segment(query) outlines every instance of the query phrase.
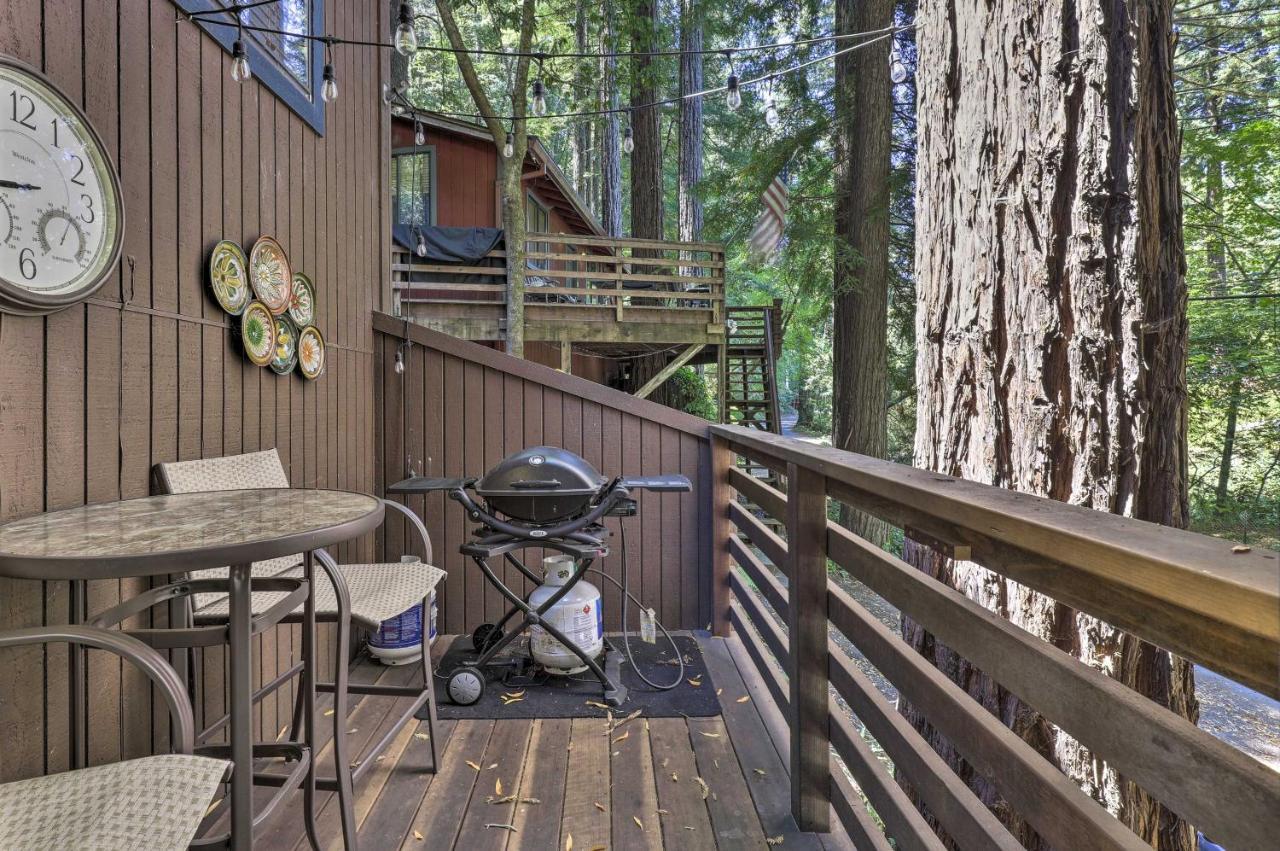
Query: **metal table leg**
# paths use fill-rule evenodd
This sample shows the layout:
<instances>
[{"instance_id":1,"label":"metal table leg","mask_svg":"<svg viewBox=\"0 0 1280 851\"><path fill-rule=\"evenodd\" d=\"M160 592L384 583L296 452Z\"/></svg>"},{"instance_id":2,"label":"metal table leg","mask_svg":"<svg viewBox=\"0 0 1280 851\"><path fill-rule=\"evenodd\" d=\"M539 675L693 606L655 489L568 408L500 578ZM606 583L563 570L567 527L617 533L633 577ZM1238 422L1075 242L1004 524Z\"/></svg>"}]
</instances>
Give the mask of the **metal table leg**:
<instances>
[{"instance_id":1,"label":"metal table leg","mask_svg":"<svg viewBox=\"0 0 1280 851\"><path fill-rule=\"evenodd\" d=\"M230 731L231 756L234 764L231 786L231 846L238 851L249 851L253 844L253 730L252 723L253 701L252 664L250 653L251 637L251 563L231 566L229 573L230 621L229 625Z\"/></svg>"},{"instance_id":2,"label":"metal table leg","mask_svg":"<svg viewBox=\"0 0 1280 851\"><path fill-rule=\"evenodd\" d=\"M315 584L314 555L309 550L304 557L304 569L309 593L304 605L304 620L302 632L302 654L304 665L301 677L304 733L303 740L310 751L311 758L304 788L304 822L307 835L312 847L318 851L321 847L317 830L315 801L318 753L316 746L316 737L318 726L316 714L316 688L318 660L316 654Z\"/></svg>"}]
</instances>

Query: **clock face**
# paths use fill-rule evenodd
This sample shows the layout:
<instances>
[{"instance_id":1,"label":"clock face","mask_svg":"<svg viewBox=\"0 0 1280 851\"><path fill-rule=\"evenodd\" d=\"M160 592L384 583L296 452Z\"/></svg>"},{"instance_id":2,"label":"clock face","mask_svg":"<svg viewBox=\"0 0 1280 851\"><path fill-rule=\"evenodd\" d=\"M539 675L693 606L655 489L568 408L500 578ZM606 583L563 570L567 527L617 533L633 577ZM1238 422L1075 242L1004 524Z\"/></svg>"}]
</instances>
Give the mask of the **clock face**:
<instances>
[{"instance_id":1,"label":"clock face","mask_svg":"<svg viewBox=\"0 0 1280 851\"><path fill-rule=\"evenodd\" d=\"M0 307L23 312L45 312L72 304L95 292L113 268L119 255L123 221L119 182L101 142L81 111L35 71L0 55Z\"/></svg>"}]
</instances>

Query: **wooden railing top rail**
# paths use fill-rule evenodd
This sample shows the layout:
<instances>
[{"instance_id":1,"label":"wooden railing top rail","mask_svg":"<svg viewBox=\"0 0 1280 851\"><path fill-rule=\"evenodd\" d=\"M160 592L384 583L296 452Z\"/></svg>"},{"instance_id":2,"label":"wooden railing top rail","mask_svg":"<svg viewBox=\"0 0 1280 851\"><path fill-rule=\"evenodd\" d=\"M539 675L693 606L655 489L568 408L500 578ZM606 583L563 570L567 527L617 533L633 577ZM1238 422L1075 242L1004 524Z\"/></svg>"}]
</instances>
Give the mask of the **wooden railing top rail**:
<instances>
[{"instance_id":1,"label":"wooden railing top rail","mask_svg":"<svg viewBox=\"0 0 1280 851\"><path fill-rule=\"evenodd\" d=\"M373 312L373 326L375 331L438 351L588 400L616 410L684 432L704 440L708 439L708 422L690 414L604 386L595 382L526 360L514 360L491 348L418 325L405 319L380 312Z\"/></svg>"},{"instance_id":2,"label":"wooden railing top rail","mask_svg":"<svg viewBox=\"0 0 1280 851\"><path fill-rule=\"evenodd\" d=\"M757 461L796 466L822 475L832 496L946 544L970 548L973 560L1273 697L1280 697L1280 553L1238 547L1232 542L1045 499L744 428L712 424L711 431Z\"/></svg>"}]
</instances>

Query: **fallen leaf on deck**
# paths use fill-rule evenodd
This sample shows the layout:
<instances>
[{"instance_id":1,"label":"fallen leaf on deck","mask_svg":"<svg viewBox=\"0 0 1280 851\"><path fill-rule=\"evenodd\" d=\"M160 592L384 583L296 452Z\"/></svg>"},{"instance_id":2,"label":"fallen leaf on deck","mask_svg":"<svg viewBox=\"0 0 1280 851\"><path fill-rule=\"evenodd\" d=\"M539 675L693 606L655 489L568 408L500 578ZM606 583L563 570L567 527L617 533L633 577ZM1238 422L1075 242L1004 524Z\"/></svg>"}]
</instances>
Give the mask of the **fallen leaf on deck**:
<instances>
[{"instance_id":1,"label":"fallen leaf on deck","mask_svg":"<svg viewBox=\"0 0 1280 851\"><path fill-rule=\"evenodd\" d=\"M1251 551L1251 547L1244 545L1237 545L1232 548L1232 553L1247 553Z\"/></svg>"},{"instance_id":2,"label":"fallen leaf on deck","mask_svg":"<svg viewBox=\"0 0 1280 851\"><path fill-rule=\"evenodd\" d=\"M499 763L495 762L487 766L487 770L492 770L497 768Z\"/></svg>"},{"instance_id":3,"label":"fallen leaf on deck","mask_svg":"<svg viewBox=\"0 0 1280 851\"><path fill-rule=\"evenodd\" d=\"M707 800L710 794L709 788L706 782L698 775L695 779L700 788L702 800Z\"/></svg>"},{"instance_id":4,"label":"fallen leaf on deck","mask_svg":"<svg viewBox=\"0 0 1280 851\"><path fill-rule=\"evenodd\" d=\"M674 782L678 782L678 775L676 772L672 772L671 775L671 780Z\"/></svg>"},{"instance_id":5,"label":"fallen leaf on deck","mask_svg":"<svg viewBox=\"0 0 1280 851\"><path fill-rule=\"evenodd\" d=\"M516 828L513 824L499 823L486 823L484 827L487 829L492 829L490 828L508 830L512 832L517 832Z\"/></svg>"},{"instance_id":6,"label":"fallen leaf on deck","mask_svg":"<svg viewBox=\"0 0 1280 851\"><path fill-rule=\"evenodd\" d=\"M326 717L332 716L333 715L335 710L333 709L328 709L322 714Z\"/></svg>"},{"instance_id":7,"label":"fallen leaf on deck","mask_svg":"<svg viewBox=\"0 0 1280 851\"><path fill-rule=\"evenodd\" d=\"M669 814L669 810L659 808L655 811L661 815L665 815Z\"/></svg>"},{"instance_id":8,"label":"fallen leaf on deck","mask_svg":"<svg viewBox=\"0 0 1280 851\"><path fill-rule=\"evenodd\" d=\"M280 730L277 736L277 740L281 739L288 730L289 726L285 724Z\"/></svg>"},{"instance_id":9,"label":"fallen leaf on deck","mask_svg":"<svg viewBox=\"0 0 1280 851\"><path fill-rule=\"evenodd\" d=\"M502 797L488 796L486 799L486 803L497 805L509 803L516 799L514 795L508 795Z\"/></svg>"},{"instance_id":10,"label":"fallen leaf on deck","mask_svg":"<svg viewBox=\"0 0 1280 851\"><path fill-rule=\"evenodd\" d=\"M424 836L419 830L414 830L413 833L415 840L420 841L424 840Z\"/></svg>"},{"instance_id":11,"label":"fallen leaf on deck","mask_svg":"<svg viewBox=\"0 0 1280 851\"><path fill-rule=\"evenodd\" d=\"M766 775L766 770L759 768L753 768L753 772L762 777Z\"/></svg>"},{"instance_id":12,"label":"fallen leaf on deck","mask_svg":"<svg viewBox=\"0 0 1280 851\"><path fill-rule=\"evenodd\" d=\"M565 844L565 851L572 851L573 847L573 839L571 834L567 834Z\"/></svg>"},{"instance_id":13,"label":"fallen leaf on deck","mask_svg":"<svg viewBox=\"0 0 1280 851\"><path fill-rule=\"evenodd\" d=\"M723 688L717 688L716 693L717 697L718 697L722 694L723 690Z\"/></svg>"},{"instance_id":14,"label":"fallen leaf on deck","mask_svg":"<svg viewBox=\"0 0 1280 851\"><path fill-rule=\"evenodd\" d=\"M474 769L474 770L479 771L481 770L481 766L476 762L469 760L465 760L466 764Z\"/></svg>"},{"instance_id":15,"label":"fallen leaf on deck","mask_svg":"<svg viewBox=\"0 0 1280 851\"><path fill-rule=\"evenodd\" d=\"M379 755L375 758L375 762L380 762L386 759L386 755Z\"/></svg>"},{"instance_id":16,"label":"fallen leaf on deck","mask_svg":"<svg viewBox=\"0 0 1280 851\"><path fill-rule=\"evenodd\" d=\"M501 697L508 698L515 698L522 697L527 690L523 689L517 692L504 693Z\"/></svg>"},{"instance_id":17,"label":"fallen leaf on deck","mask_svg":"<svg viewBox=\"0 0 1280 851\"><path fill-rule=\"evenodd\" d=\"M745 695L739 698L735 701L740 704L750 701L750 695Z\"/></svg>"},{"instance_id":18,"label":"fallen leaf on deck","mask_svg":"<svg viewBox=\"0 0 1280 851\"><path fill-rule=\"evenodd\" d=\"M700 731L700 735L710 738L719 738L720 736L719 732L714 732Z\"/></svg>"},{"instance_id":19,"label":"fallen leaf on deck","mask_svg":"<svg viewBox=\"0 0 1280 851\"><path fill-rule=\"evenodd\" d=\"M221 798L220 798L213 801L206 810L204 816L206 817L209 815L218 807L222 800Z\"/></svg>"},{"instance_id":20,"label":"fallen leaf on deck","mask_svg":"<svg viewBox=\"0 0 1280 851\"><path fill-rule=\"evenodd\" d=\"M532 797L523 797L519 799L518 803L534 805L541 804L542 802L540 799Z\"/></svg>"},{"instance_id":21,"label":"fallen leaf on deck","mask_svg":"<svg viewBox=\"0 0 1280 851\"><path fill-rule=\"evenodd\" d=\"M501 779L497 778L495 781L495 794L502 797L503 793Z\"/></svg>"},{"instance_id":22,"label":"fallen leaf on deck","mask_svg":"<svg viewBox=\"0 0 1280 851\"><path fill-rule=\"evenodd\" d=\"M609 708L607 704L597 701L592 700L588 700L584 702L586 705L607 710Z\"/></svg>"},{"instance_id":23,"label":"fallen leaf on deck","mask_svg":"<svg viewBox=\"0 0 1280 851\"><path fill-rule=\"evenodd\" d=\"M773 837L767 837L765 841L767 845L771 846L775 846L782 845L784 841L784 837L781 835Z\"/></svg>"},{"instance_id":24,"label":"fallen leaf on deck","mask_svg":"<svg viewBox=\"0 0 1280 851\"><path fill-rule=\"evenodd\" d=\"M639 828L643 831L644 829L644 825L638 817L633 815L633 820Z\"/></svg>"},{"instance_id":25,"label":"fallen leaf on deck","mask_svg":"<svg viewBox=\"0 0 1280 851\"><path fill-rule=\"evenodd\" d=\"M696 828L692 826L685 825L684 824L683 829L691 832L696 830Z\"/></svg>"},{"instance_id":26,"label":"fallen leaf on deck","mask_svg":"<svg viewBox=\"0 0 1280 851\"><path fill-rule=\"evenodd\" d=\"M688 684L694 687L701 687L701 678L699 677L697 678L688 678L687 680Z\"/></svg>"},{"instance_id":27,"label":"fallen leaf on deck","mask_svg":"<svg viewBox=\"0 0 1280 851\"><path fill-rule=\"evenodd\" d=\"M430 739L429 733L424 732L414 732L414 738L426 741Z\"/></svg>"},{"instance_id":28,"label":"fallen leaf on deck","mask_svg":"<svg viewBox=\"0 0 1280 851\"><path fill-rule=\"evenodd\" d=\"M594 806L601 812L606 812L606 808L602 804L598 802L593 802Z\"/></svg>"},{"instance_id":29,"label":"fallen leaf on deck","mask_svg":"<svg viewBox=\"0 0 1280 851\"><path fill-rule=\"evenodd\" d=\"M629 731L613 739L613 743L616 744L628 738L629 736Z\"/></svg>"},{"instance_id":30,"label":"fallen leaf on deck","mask_svg":"<svg viewBox=\"0 0 1280 851\"><path fill-rule=\"evenodd\" d=\"M358 728L352 728L346 731L348 735L352 735L358 732Z\"/></svg>"}]
</instances>

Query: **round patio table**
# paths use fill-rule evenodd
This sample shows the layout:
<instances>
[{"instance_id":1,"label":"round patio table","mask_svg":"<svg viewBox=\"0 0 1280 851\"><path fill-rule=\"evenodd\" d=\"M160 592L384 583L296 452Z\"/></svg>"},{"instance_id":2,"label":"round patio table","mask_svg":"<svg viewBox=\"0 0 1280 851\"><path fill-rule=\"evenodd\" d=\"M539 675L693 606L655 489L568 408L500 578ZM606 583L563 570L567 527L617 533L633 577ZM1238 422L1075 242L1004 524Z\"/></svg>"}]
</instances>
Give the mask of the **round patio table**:
<instances>
[{"instance_id":1,"label":"round patio table","mask_svg":"<svg viewBox=\"0 0 1280 851\"><path fill-rule=\"evenodd\" d=\"M384 510L380 501L369 495L337 490L256 489L153 496L61 510L0 524L0 576L23 579L88 581L177 574L206 568L229 567L229 678L230 750L234 768L231 783L231 845L237 849L251 849L253 826L252 799L253 779L251 617L251 563L306 552L324 548L363 535L380 525ZM308 594L304 632L314 636L314 605ZM308 677L308 713L313 714L314 677ZM309 723L308 738L316 725Z\"/></svg>"}]
</instances>

